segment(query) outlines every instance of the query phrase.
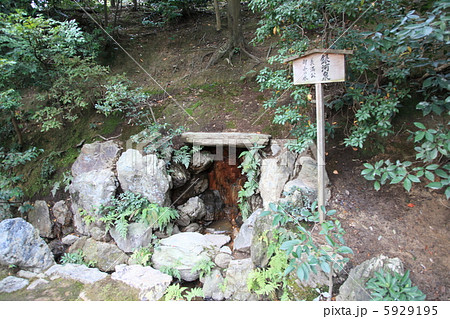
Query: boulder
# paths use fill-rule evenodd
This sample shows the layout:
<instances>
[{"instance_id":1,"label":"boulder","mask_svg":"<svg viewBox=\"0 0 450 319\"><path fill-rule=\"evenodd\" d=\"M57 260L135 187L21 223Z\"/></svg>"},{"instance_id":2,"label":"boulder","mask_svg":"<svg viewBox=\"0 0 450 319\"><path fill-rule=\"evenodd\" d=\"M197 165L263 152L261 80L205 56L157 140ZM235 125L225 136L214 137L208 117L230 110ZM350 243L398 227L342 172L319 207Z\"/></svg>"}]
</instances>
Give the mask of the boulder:
<instances>
[{"instance_id":1,"label":"boulder","mask_svg":"<svg viewBox=\"0 0 450 319\"><path fill-rule=\"evenodd\" d=\"M128 256L114 244L110 243L102 242L97 241L91 238L82 238L76 242L69 248L69 252L75 252L80 249L83 251L86 261L95 262L95 266L102 271L113 271L114 267L117 265L126 263L128 260Z\"/></svg>"},{"instance_id":2,"label":"boulder","mask_svg":"<svg viewBox=\"0 0 450 319\"><path fill-rule=\"evenodd\" d=\"M71 245L79 239L81 238L75 235L71 234L62 238L62 240L61 240L64 245L68 245L69 246Z\"/></svg>"},{"instance_id":3,"label":"boulder","mask_svg":"<svg viewBox=\"0 0 450 319\"><path fill-rule=\"evenodd\" d=\"M14 276L9 276L0 281L0 292L9 293L11 293L19 290L24 288L29 284L29 280L23 278L19 278Z\"/></svg>"},{"instance_id":4,"label":"boulder","mask_svg":"<svg viewBox=\"0 0 450 319\"><path fill-rule=\"evenodd\" d=\"M253 230L253 234L250 248L250 252L251 258L255 266L263 268L268 265L269 257L267 253L268 247L268 243L272 241L273 237L273 232L274 226L272 225L273 219L272 215L261 216L258 214L254 223Z\"/></svg>"},{"instance_id":5,"label":"boulder","mask_svg":"<svg viewBox=\"0 0 450 319\"><path fill-rule=\"evenodd\" d=\"M202 152L197 152L193 154L192 161L190 168L197 174L202 172L208 169L213 164L214 160L214 155L209 152L205 151L200 151Z\"/></svg>"},{"instance_id":6,"label":"boulder","mask_svg":"<svg viewBox=\"0 0 450 319\"><path fill-rule=\"evenodd\" d=\"M45 279L40 278L38 279L33 281L27 288L27 290L32 290L41 288L46 285L49 284L49 281Z\"/></svg>"},{"instance_id":7,"label":"boulder","mask_svg":"<svg viewBox=\"0 0 450 319\"><path fill-rule=\"evenodd\" d=\"M201 228L202 227L198 224L196 223L192 223L186 226L187 227L182 228L182 232L198 232Z\"/></svg>"},{"instance_id":8,"label":"boulder","mask_svg":"<svg viewBox=\"0 0 450 319\"><path fill-rule=\"evenodd\" d=\"M224 293L222 289L224 279L221 273L218 269L213 269L211 273L205 277L203 287L204 298L207 299L211 299L216 301L220 301L224 300Z\"/></svg>"},{"instance_id":9,"label":"boulder","mask_svg":"<svg viewBox=\"0 0 450 319\"><path fill-rule=\"evenodd\" d=\"M152 238L152 227L141 223L131 223L128 227L127 237L123 238L117 231L115 228L110 229L110 234L119 248L123 251L129 253L133 252L137 248L148 246L151 242Z\"/></svg>"},{"instance_id":10,"label":"boulder","mask_svg":"<svg viewBox=\"0 0 450 319\"><path fill-rule=\"evenodd\" d=\"M198 175L195 175L183 186L172 191L172 200L174 205L181 205L187 202L190 198L198 196L207 190L208 186L209 186L208 177L206 174L202 174Z\"/></svg>"},{"instance_id":11,"label":"boulder","mask_svg":"<svg viewBox=\"0 0 450 319\"><path fill-rule=\"evenodd\" d=\"M277 203L280 197L284 187L290 176L290 173L287 166L279 165L277 158L264 158L261 163L261 174L259 184L259 190L263 201L263 205L266 210L270 203Z\"/></svg>"},{"instance_id":12,"label":"boulder","mask_svg":"<svg viewBox=\"0 0 450 319\"><path fill-rule=\"evenodd\" d=\"M114 280L121 281L132 287L136 288L140 290L139 296L141 300L156 301L161 299L172 280L172 277L159 271L149 266L145 267L138 265L126 265L122 264L115 267L115 272L110 276Z\"/></svg>"},{"instance_id":13,"label":"boulder","mask_svg":"<svg viewBox=\"0 0 450 319\"><path fill-rule=\"evenodd\" d=\"M171 186L171 177L167 174L165 161L158 159L156 155L152 154L144 156L137 150L133 149L129 149L122 154L116 164L118 178L121 186L124 191L128 191L140 194L147 198L151 202L163 206L170 206L169 190Z\"/></svg>"},{"instance_id":14,"label":"boulder","mask_svg":"<svg viewBox=\"0 0 450 319\"><path fill-rule=\"evenodd\" d=\"M34 203L34 207L28 214L28 221L38 230L41 237L50 238L54 238L54 235L52 233L52 222L51 222L49 209L46 201L39 200Z\"/></svg>"},{"instance_id":15,"label":"boulder","mask_svg":"<svg viewBox=\"0 0 450 319\"><path fill-rule=\"evenodd\" d=\"M65 202L66 201L63 200L56 202L53 207L52 211L57 223L61 225L66 226L70 224L72 220L72 214Z\"/></svg>"},{"instance_id":16,"label":"boulder","mask_svg":"<svg viewBox=\"0 0 450 319\"><path fill-rule=\"evenodd\" d=\"M215 246L218 248L220 248L231 241L231 237L227 235L221 234L205 234L204 237L206 239L214 246Z\"/></svg>"},{"instance_id":17,"label":"boulder","mask_svg":"<svg viewBox=\"0 0 450 319\"><path fill-rule=\"evenodd\" d=\"M85 284L91 284L103 279L109 275L107 273L103 272L96 268L89 268L85 265L75 264L69 264L61 265L57 264L48 269L45 273L48 276L52 279L61 278L70 279L74 280L79 281Z\"/></svg>"},{"instance_id":18,"label":"boulder","mask_svg":"<svg viewBox=\"0 0 450 319\"><path fill-rule=\"evenodd\" d=\"M180 212L180 214L184 219L186 215L187 216L189 217L190 221L199 220L201 220L206 214L206 209L202 199L201 199L197 196L198 197L193 197L189 199L186 203L177 207L177 208Z\"/></svg>"},{"instance_id":19,"label":"boulder","mask_svg":"<svg viewBox=\"0 0 450 319\"><path fill-rule=\"evenodd\" d=\"M210 259L209 255L214 248L211 242L206 239L203 234L192 232L184 232L173 235L160 241L160 245L154 252L152 259L153 264L156 269L160 269L163 267L169 267L177 269L180 273L182 279L186 281L196 281L199 277L199 272L192 272L192 268L204 259Z\"/></svg>"},{"instance_id":20,"label":"boulder","mask_svg":"<svg viewBox=\"0 0 450 319\"><path fill-rule=\"evenodd\" d=\"M85 144L82 148L80 154L72 166L72 175L75 177L79 175L93 171L103 170L105 169L112 170L116 161L121 148L113 141L107 141L105 142L95 142L91 144Z\"/></svg>"},{"instance_id":21,"label":"boulder","mask_svg":"<svg viewBox=\"0 0 450 319\"><path fill-rule=\"evenodd\" d=\"M112 170L104 169L105 170L92 171L75 176L70 186L69 191L71 196L72 202L71 208L73 213L74 225L78 232L85 235L90 235L90 229L95 226L99 226L103 223L95 222L87 225L81 215L82 211L97 218L100 217L95 213L100 205L106 206L110 203L111 199L115 194L117 189L117 180Z\"/></svg>"},{"instance_id":22,"label":"boulder","mask_svg":"<svg viewBox=\"0 0 450 319\"><path fill-rule=\"evenodd\" d=\"M365 288L367 281L374 276L375 272L379 271L382 269L386 272L396 272L404 275L404 269L403 264L399 258L390 258L380 255L369 260L365 261L352 269L349 273L348 279L342 284L339 290L339 294L336 299L338 301L369 301L372 299L369 292Z\"/></svg>"},{"instance_id":23,"label":"boulder","mask_svg":"<svg viewBox=\"0 0 450 319\"><path fill-rule=\"evenodd\" d=\"M181 164L177 163L171 163L170 170L170 175L172 180L173 186L173 188L178 188L184 185L190 180L191 176L190 172Z\"/></svg>"},{"instance_id":24,"label":"boulder","mask_svg":"<svg viewBox=\"0 0 450 319\"><path fill-rule=\"evenodd\" d=\"M217 215L222 211L225 206L225 205L222 199L218 190L207 190L199 196L203 201L206 210L206 214L204 218L205 221L212 221L216 219L216 215Z\"/></svg>"},{"instance_id":25,"label":"boulder","mask_svg":"<svg viewBox=\"0 0 450 319\"><path fill-rule=\"evenodd\" d=\"M219 267L223 269L227 268L232 259L232 258L231 254L221 252L217 254L214 260L214 263Z\"/></svg>"},{"instance_id":26,"label":"boulder","mask_svg":"<svg viewBox=\"0 0 450 319\"><path fill-rule=\"evenodd\" d=\"M39 237L39 233L32 225L21 218L3 220L0 224L0 264L6 266L15 265L22 269L33 271L42 271L49 268L55 263L53 255L50 249L43 239Z\"/></svg>"},{"instance_id":27,"label":"boulder","mask_svg":"<svg viewBox=\"0 0 450 319\"><path fill-rule=\"evenodd\" d=\"M224 294L225 299L230 300L238 301L257 300L257 296L253 294L248 290L247 283L247 279L251 271L255 268L250 258L245 259L233 260L230 263L226 273L225 282L226 282L226 286Z\"/></svg>"},{"instance_id":28,"label":"boulder","mask_svg":"<svg viewBox=\"0 0 450 319\"><path fill-rule=\"evenodd\" d=\"M258 209L247 218L242 225L237 236L234 241L233 250L238 251L246 253L250 253L250 248L252 243L253 237L253 233L254 227L257 217L261 214L262 210Z\"/></svg>"}]
</instances>

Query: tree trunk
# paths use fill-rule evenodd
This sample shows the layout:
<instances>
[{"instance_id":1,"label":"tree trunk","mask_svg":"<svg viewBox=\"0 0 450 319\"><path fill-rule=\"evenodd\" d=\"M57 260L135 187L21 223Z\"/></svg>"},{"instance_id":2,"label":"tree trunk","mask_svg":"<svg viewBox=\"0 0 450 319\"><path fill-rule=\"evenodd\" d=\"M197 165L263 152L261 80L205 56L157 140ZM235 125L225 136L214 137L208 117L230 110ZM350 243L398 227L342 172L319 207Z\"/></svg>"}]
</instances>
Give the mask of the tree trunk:
<instances>
[{"instance_id":1,"label":"tree trunk","mask_svg":"<svg viewBox=\"0 0 450 319\"><path fill-rule=\"evenodd\" d=\"M244 53L252 59L258 62L261 62L257 57L251 54L247 51L244 39L242 27L241 14L241 4L240 0L228 0L228 24L229 36L228 41L215 52L213 54L208 63L207 68L216 63L220 59L228 53L228 61L231 65L231 60L232 56L236 53Z\"/></svg>"},{"instance_id":2,"label":"tree trunk","mask_svg":"<svg viewBox=\"0 0 450 319\"><path fill-rule=\"evenodd\" d=\"M108 9L107 0L104 0L104 15L105 25L103 26L107 27L108 25Z\"/></svg>"},{"instance_id":3,"label":"tree trunk","mask_svg":"<svg viewBox=\"0 0 450 319\"><path fill-rule=\"evenodd\" d=\"M214 5L216 17L216 31L221 31L221 22L220 13L219 9L218 0L214 0Z\"/></svg>"},{"instance_id":4,"label":"tree trunk","mask_svg":"<svg viewBox=\"0 0 450 319\"><path fill-rule=\"evenodd\" d=\"M116 1L114 0L109 1L111 2L111 7L115 7L116 5Z\"/></svg>"},{"instance_id":5,"label":"tree trunk","mask_svg":"<svg viewBox=\"0 0 450 319\"><path fill-rule=\"evenodd\" d=\"M15 117L14 112L11 116L11 120L16 134L18 141L18 143L21 147L23 144L23 138L22 133L20 129L16 118Z\"/></svg>"},{"instance_id":6,"label":"tree trunk","mask_svg":"<svg viewBox=\"0 0 450 319\"><path fill-rule=\"evenodd\" d=\"M136 11L137 9L137 3L138 5L137 0L133 0L133 10Z\"/></svg>"}]
</instances>

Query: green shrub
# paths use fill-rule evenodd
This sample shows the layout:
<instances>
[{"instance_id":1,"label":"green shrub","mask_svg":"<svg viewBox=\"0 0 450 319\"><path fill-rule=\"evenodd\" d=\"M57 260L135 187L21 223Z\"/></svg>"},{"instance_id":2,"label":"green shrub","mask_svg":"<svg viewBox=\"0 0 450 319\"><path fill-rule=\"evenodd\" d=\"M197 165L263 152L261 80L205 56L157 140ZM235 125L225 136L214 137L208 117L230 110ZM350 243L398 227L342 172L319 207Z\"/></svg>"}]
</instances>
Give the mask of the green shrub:
<instances>
[{"instance_id":1,"label":"green shrub","mask_svg":"<svg viewBox=\"0 0 450 319\"><path fill-rule=\"evenodd\" d=\"M384 272L382 268L379 272L375 272L374 277L368 280L366 287L371 293L373 300L378 301L423 301L427 297L415 286L413 286L409 277L409 270L402 275L396 272L391 273L389 272Z\"/></svg>"}]
</instances>

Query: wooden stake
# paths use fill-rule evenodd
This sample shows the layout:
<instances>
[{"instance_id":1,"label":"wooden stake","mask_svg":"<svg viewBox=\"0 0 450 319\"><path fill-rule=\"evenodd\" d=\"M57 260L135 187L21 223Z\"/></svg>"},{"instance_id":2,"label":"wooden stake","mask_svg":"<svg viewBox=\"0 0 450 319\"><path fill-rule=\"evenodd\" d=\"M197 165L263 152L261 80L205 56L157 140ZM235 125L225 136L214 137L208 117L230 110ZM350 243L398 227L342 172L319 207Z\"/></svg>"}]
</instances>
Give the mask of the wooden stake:
<instances>
[{"instance_id":1,"label":"wooden stake","mask_svg":"<svg viewBox=\"0 0 450 319\"><path fill-rule=\"evenodd\" d=\"M316 97L316 111L317 133L317 152L318 186L318 199L319 219L320 223L324 222L325 213L322 209L325 205L325 122L324 113L323 96L322 83L315 83Z\"/></svg>"}]
</instances>

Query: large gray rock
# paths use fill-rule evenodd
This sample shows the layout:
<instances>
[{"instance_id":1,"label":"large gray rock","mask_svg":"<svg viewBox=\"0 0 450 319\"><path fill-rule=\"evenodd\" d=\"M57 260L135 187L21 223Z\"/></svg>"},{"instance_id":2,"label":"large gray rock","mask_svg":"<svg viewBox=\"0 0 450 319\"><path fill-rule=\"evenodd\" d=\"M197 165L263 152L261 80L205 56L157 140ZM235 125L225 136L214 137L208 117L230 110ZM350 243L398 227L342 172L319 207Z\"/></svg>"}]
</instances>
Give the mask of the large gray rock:
<instances>
[{"instance_id":1,"label":"large gray rock","mask_svg":"<svg viewBox=\"0 0 450 319\"><path fill-rule=\"evenodd\" d=\"M202 172L208 169L212 164L214 160L214 155L206 151L200 151L202 152L197 152L193 154L192 162L191 165L191 169L197 174Z\"/></svg>"},{"instance_id":2,"label":"large gray rock","mask_svg":"<svg viewBox=\"0 0 450 319\"><path fill-rule=\"evenodd\" d=\"M257 296L253 294L248 290L247 283L247 279L251 271L255 268L250 258L245 259L233 260L230 263L226 273L225 281L226 283L226 288L224 294L225 299L238 301L257 300Z\"/></svg>"},{"instance_id":3,"label":"large gray rock","mask_svg":"<svg viewBox=\"0 0 450 319\"><path fill-rule=\"evenodd\" d=\"M95 240L91 238L82 238L76 242L69 248L69 252L75 252L80 249L84 252L85 260L88 261L95 262L95 266L102 271L113 271L116 265L123 264L127 262L129 257L121 250L115 245L111 243L101 242Z\"/></svg>"},{"instance_id":4,"label":"large gray rock","mask_svg":"<svg viewBox=\"0 0 450 319\"><path fill-rule=\"evenodd\" d=\"M19 278L14 276L9 276L0 281L0 292L10 293L13 292L17 291L24 288L29 284L29 280L23 278Z\"/></svg>"},{"instance_id":5,"label":"large gray rock","mask_svg":"<svg viewBox=\"0 0 450 319\"><path fill-rule=\"evenodd\" d=\"M215 190L207 190L199 196L202 199L205 206L206 211L206 215L204 218L205 221L212 221L216 219L216 215L218 215L222 212L225 205L220 195L219 191Z\"/></svg>"},{"instance_id":6,"label":"large gray rock","mask_svg":"<svg viewBox=\"0 0 450 319\"><path fill-rule=\"evenodd\" d=\"M109 275L107 273L103 272L96 268L88 268L87 266L78 264L71 264L59 265L59 264L53 266L46 271L45 274L52 279L59 278L72 279L81 282L85 284L91 284L103 279Z\"/></svg>"},{"instance_id":7,"label":"large gray rock","mask_svg":"<svg viewBox=\"0 0 450 319\"><path fill-rule=\"evenodd\" d=\"M83 211L93 216L98 219L99 217L96 213L96 211L100 205L108 206L117 189L117 180L113 172L108 169L102 169L104 170L92 171L75 176L70 186L69 191L71 196L72 202L71 208L73 213L74 226L79 233L86 235L90 235L90 229L95 226L101 226L101 223L97 222L87 225L80 213Z\"/></svg>"},{"instance_id":8,"label":"large gray rock","mask_svg":"<svg viewBox=\"0 0 450 319\"><path fill-rule=\"evenodd\" d=\"M131 252L138 248L147 246L151 243L152 237L152 227L141 223L131 223L128 227L127 237L123 238L117 231L115 228L110 229L110 234L118 246L122 251L130 253Z\"/></svg>"},{"instance_id":9,"label":"large gray rock","mask_svg":"<svg viewBox=\"0 0 450 319\"><path fill-rule=\"evenodd\" d=\"M189 199L186 203L177 207L177 208L180 212L180 219L184 221L185 219L187 220L186 216L188 217L190 221L199 220L201 220L206 214L206 209L202 199L201 199L197 196L198 197L193 197ZM178 224L181 226L183 225Z\"/></svg>"},{"instance_id":10,"label":"large gray rock","mask_svg":"<svg viewBox=\"0 0 450 319\"><path fill-rule=\"evenodd\" d=\"M261 214L262 210L258 209L247 218L244 222L240 228L238 235L234 241L233 248L234 250L246 253L250 253L250 248L252 243L253 237L253 232L255 224L257 217Z\"/></svg>"},{"instance_id":11,"label":"large gray rock","mask_svg":"<svg viewBox=\"0 0 450 319\"><path fill-rule=\"evenodd\" d=\"M220 301L224 300L224 292L222 288L223 286L224 279L221 273L218 269L214 269L210 274L205 277L203 287L204 298L211 299L218 301Z\"/></svg>"},{"instance_id":12,"label":"large gray rock","mask_svg":"<svg viewBox=\"0 0 450 319\"><path fill-rule=\"evenodd\" d=\"M218 248L220 248L231 241L231 237L227 235L221 234L205 234L204 237L207 240L214 246L215 246Z\"/></svg>"},{"instance_id":13,"label":"large gray rock","mask_svg":"<svg viewBox=\"0 0 450 319\"><path fill-rule=\"evenodd\" d=\"M152 257L153 264L156 269L160 269L163 267L169 267L177 269L180 273L182 279L186 281L196 281L199 277L199 273L191 271L198 263L205 259L210 259L214 257L210 255L214 248L213 244L205 238L203 234L192 232L185 232L173 235L160 241L160 246L155 251Z\"/></svg>"},{"instance_id":14,"label":"large gray rock","mask_svg":"<svg viewBox=\"0 0 450 319\"><path fill-rule=\"evenodd\" d=\"M171 186L171 177L167 173L164 160L158 159L156 155L152 154L144 156L137 150L133 149L129 149L121 155L116 164L119 182L123 190L137 193L142 195L152 202L162 206L166 206L170 205L170 200L168 192Z\"/></svg>"},{"instance_id":15,"label":"large gray rock","mask_svg":"<svg viewBox=\"0 0 450 319\"><path fill-rule=\"evenodd\" d=\"M50 217L49 209L46 201L39 200L34 203L34 207L28 214L28 221L38 230L41 237L49 238L53 238L52 229L52 223Z\"/></svg>"},{"instance_id":16,"label":"large gray rock","mask_svg":"<svg viewBox=\"0 0 450 319\"><path fill-rule=\"evenodd\" d=\"M3 220L0 224L0 264L6 266L15 265L22 269L40 271L47 269L54 264L54 258L50 249L43 239L39 237L39 233L32 225L21 218Z\"/></svg>"},{"instance_id":17,"label":"large gray rock","mask_svg":"<svg viewBox=\"0 0 450 319\"><path fill-rule=\"evenodd\" d=\"M208 176L207 174L198 174L200 175L195 175L183 186L179 188L173 190L172 194L172 198L173 204L178 206L183 204L187 202L191 198L199 195L206 191L209 185Z\"/></svg>"},{"instance_id":18,"label":"large gray rock","mask_svg":"<svg viewBox=\"0 0 450 319\"><path fill-rule=\"evenodd\" d=\"M301 165L301 170L296 178L286 183L283 190L285 193L292 192L293 189L298 189L304 195L308 198L310 202L314 202L317 198L318 181L317 178L317 162L309 156L301 156L298 161ZM331 196L331 192L329 188L325 188L325 200L328 201ZM325 184L328 185L329 183L329 179L327 174L325 170Z\"/></svg>"},{"instance_id":19,"label":"large gray rock","mask_svg":"<svg viewBox=\"0 0 450 319\"><path fill-rule=\"evenodd\" d=\"M262 160L261 167L261 174L259 184L259 190L263 201L263 205L266 210L270 203L277 203L280 197L284 187L290 176L290 172L287 166L281 165L280 166L277 158L266 158Z\"/></svg>"},{"instance_id":20,"label":"large gray rock","mask_svg":"<svg viewBox=\"0 0 450 319\"><path fill-rule=\"evenodd\" d=\"M355 267L350 272L348 278L341 286L339 290L339 294L336 299L338 301L370 301L371 297L369 292L365 288L367 281L374 276L375 272L379 271L382 269L386 272L396 272L404 275L404 269L403 264L399 258L389 258L382 255L378 256L366 261Z\"/></svg>"},{"instance_id":21,"label":"large gray rock","mask_svg":"<svg viewBox=\"0 0 450 319\"><path fill-rule=\"evenodd\" d=\"M251 258L255 266L263 268L268 264L270 256L268 256L268 243L273 240L273 219L272 215L261 216L261 214L256 216L253 228L253 234L250 248L250 252Z\"/></svg>"},{"instance_id":22,"label":"large gray rock","mask_svg":"<svg viewBox=\"0 0 450 319\"><path fill-rule=\"evenodd\" d=\"M173 187L174 188L178 188L186 184L189 180L191 176L190 172L181 164L177 163L171 163L170 170L170 175L172 179Z\"/></svg>"},{"instance_id":23,"label":"large gray rock","mask_svg":"<svg viewBox=\"0 0 450 319\"><path fill-rule=\"evenodd\" d=\"M72 214L65 202L66 201L63 200L56 202L53 207L52 211L57 223L61 225L66 226L70 224L72 220Z\"/></svg>"},{"instance_id":24,"label":"large gray rock","mask_svg":"<svg viewBox=\"0 0 450 319\"><path fill-rule=\"evenodd\" d=\"M111 276L112 279L124 282L128 285L140 290L139 296L141 300L156 301L161 299L172 280L172 277L159 271L149 266L145 267L138 265L132 265L128 266L123 264L115 266L115 271Z\"/></svg>"},{"instance_id":25,"label":"large gray rock","mask_svg":"<svg viewBox=\"0 0 450 319\"><path fill-rule=\"evenodd\" d=\"M266 134L251 133L229 132L218 133L206 132L186 132L181 135L181 138L184 142L200 146L226 146L244 148L248 148L252 147L255 143L258 145L264 146L268 144L271 136Z\"/></svg>"},{"instance_id":26,"label":"large gray rock","mask_svg":"<svg viewBox=\"0 0 450 319\"><path fill-rule=\"evenodd\" d=\"M82 174L93 171L103 170L105 169L110 170L112 169L120 151L120 147L116 143L112 141L107 141L105 142L95 142L91 144L85 144L82 148L80 154L72 166L72 175L75 177Z\"/></svg>"}]
</instances>

